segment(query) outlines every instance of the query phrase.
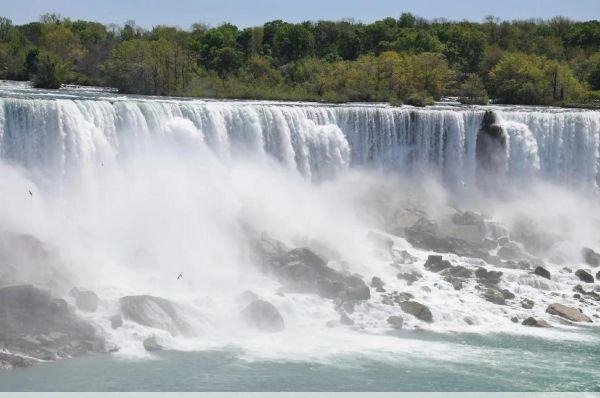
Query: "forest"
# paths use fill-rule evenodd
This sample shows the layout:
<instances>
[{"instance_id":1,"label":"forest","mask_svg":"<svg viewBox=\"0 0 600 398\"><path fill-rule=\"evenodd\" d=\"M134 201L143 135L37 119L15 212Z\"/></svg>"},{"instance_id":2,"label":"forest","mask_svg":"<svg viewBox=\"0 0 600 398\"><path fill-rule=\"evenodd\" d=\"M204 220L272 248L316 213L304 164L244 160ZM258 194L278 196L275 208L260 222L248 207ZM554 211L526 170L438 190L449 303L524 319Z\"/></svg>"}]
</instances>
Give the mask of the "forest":
<instances>
[{"instance_id":1,"label":"forest","mask_svg":"<svg viewBox=\"0 0 600 398\"><path fill-rule=\"evenodd\" d=\"M445 97L457 97L464 104L482 104L492 100L497 103L565 106L597 104L600 99L600 21L578 22L559 17L548 20L527 20L503 21L491 16L480 22L428 20L404 12L397 18L388 18L371 23L363 23L352 20L289 23L278 20L242 29L227 22L213 28L199 22L188 29L166 26L143 29L131 21L118 25L68 19L56 14L45 14L36 22L16 26L8 18L0 18L0 79L31 81L35 87L58 88L62 84L72 84L116 87L122 93L176 96L340 102L385 102L423 106Z\"/></svg>"}]
</instances>

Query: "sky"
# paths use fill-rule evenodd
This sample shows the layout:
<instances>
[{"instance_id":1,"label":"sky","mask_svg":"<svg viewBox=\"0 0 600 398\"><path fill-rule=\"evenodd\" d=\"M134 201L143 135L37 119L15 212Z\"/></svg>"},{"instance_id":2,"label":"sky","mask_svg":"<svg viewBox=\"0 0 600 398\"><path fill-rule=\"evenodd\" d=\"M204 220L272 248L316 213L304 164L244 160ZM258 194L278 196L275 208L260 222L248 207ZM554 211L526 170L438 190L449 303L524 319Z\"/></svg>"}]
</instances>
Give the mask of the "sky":
<instances>
[{"instance_id":1,"label":"sky","mask_svg":"<svg viewBox=\"0 0 600 398\"><path fill-rule=\"evenodd\" d=\"M40 15L49 12L54 12L70 18L121 24L128 20L134 20L138 25L147 28L160 24L189 28L195 21L215 26L223 22L230 22L240 27L261 25L265 22L277 19L293 22L309 20L336 20L351 18L364 22L369 22L386 17L397 17L403 12L410 12L420 17L480 21L489 14L507 20L537 18L549 18L560 15L576 20L600 19L600 0L293 0L80 0L0 0L0 15L12 19L13 23L20 24L38 20Z\"/></svg>"}]
</instances>

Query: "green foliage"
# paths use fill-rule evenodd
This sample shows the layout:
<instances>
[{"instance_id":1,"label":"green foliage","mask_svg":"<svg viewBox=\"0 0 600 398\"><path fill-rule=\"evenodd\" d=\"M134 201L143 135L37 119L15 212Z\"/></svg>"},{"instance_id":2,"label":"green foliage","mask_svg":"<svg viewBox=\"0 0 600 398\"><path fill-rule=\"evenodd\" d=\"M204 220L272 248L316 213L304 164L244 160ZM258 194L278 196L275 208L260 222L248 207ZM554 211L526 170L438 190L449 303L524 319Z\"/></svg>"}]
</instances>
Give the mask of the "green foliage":
<instances>
[{"instance_id":1,"label":"green foliage","mask_svg":"<svg viewBox=\"0 0 600 398\"><path fill-rule=\"evenodd\" d=\"M64 70L60 60L57 56L46 53L39 56L36 62L35 73L33 74L32 81L35 88L57 89L61 86Z\"/></svg>"},{"instance_id":2,"label":"green foliage","mask_svg":"<svg viewBox=\"0 0 600 398\"><path fill-rule=\"evenodd\" d=\"M278 20L243 29L228 23L213 27L195 23L189 31L160 24L146 31L130 20L121 27L80 20L73 21L56 14L44 14L39 21L18 26L0 16L0 79L30 79L43 86L56 86L59 82L115 86L124 92L163 95L179 95L324 101L386 101L424 105L445 95L459 96L464 103L486 103L489 93L496 102L538 104L568 104L593 99L600 88L600 21L576 22L558 17L548 21L538 20L503 22L490 16L481 23L438 20L428 21L404 12L397 18L387 18L367 24L347 20L289 23Z\"/></svg>"}]
</instances>

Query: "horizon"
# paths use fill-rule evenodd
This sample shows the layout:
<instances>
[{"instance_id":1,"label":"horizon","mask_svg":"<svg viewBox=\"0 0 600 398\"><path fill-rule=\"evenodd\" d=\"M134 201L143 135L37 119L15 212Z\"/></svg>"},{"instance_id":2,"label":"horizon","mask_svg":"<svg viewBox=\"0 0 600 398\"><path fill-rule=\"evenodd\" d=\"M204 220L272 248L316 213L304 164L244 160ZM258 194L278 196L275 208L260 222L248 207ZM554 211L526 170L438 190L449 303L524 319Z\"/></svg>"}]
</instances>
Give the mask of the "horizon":
<instances>
[{"instance_id":1,"label":"horizon","mask_svg":"<svg viewBox=\"0 0 600 398\"><path fill-rule=\"evenodd\" d=\"M20 25L37 21L45 13L55 13L72 20L86 20L107 24L123 25L126 21L135 21L136 25L146 29L161 25L174 26L187 30L195 23L203 23L213 27L227 22L242 28L261 25L267 22L280 19L292 23L311 21L328 20L332 21L353 20L359 23L369 23L389 17L398 18L404 11L428 20L436 20L482 22L486 16L493 16L502 21L527 20L547 20L556 17L562 17L577 21L597 20L600 15L600 2L589 0L576 0L568 3L554 0L541 0L525 2L510 0L501 4L487 0L483 1L469 0L456 4L440 0L421 2L410 0L398 5L392 0L378 0L376 6L371 2L356 0L346 2L335 0L323 4L313 0L306 0L302 5L281 3L274 0L261 0L252 3L239 0L232 0L225 2L210 0L199 2L184 0L174 4L159 0L144 4L144 11L140 12L138 0L107 0L100 4L86 0L77 2L69 1L51 5L35 0L25 0L18 4L5 4L2 16L11 19L14 24ZM115 14L125 15L115 18Z\"/></svg>"}]
</instances>

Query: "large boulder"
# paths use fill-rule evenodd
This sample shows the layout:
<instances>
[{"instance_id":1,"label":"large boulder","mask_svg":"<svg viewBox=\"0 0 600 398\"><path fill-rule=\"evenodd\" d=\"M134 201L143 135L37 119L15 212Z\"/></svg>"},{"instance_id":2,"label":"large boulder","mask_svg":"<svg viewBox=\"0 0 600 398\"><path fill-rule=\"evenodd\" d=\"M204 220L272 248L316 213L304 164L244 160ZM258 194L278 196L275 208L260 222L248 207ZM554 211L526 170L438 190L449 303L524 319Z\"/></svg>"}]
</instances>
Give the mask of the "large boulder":
<instances>
[{"instance_id":1,"label":"large boulder","mask_svg":"<svg viewBox=\"0 0 600 398\"><path fill-rule=\"evenodd\" d=\"M451 263L447 260L443 260L442 255L429 255L424 265L424 268L432 272L439 272L451 267Z\"/></svg>"},{"instance_id":2,"label":"large boulder","mask_svg":"<svg viewBox=\"0 0 600 398\"><path fill-rule=\"evenodd\" d=\"M505 296L502 291L499 290L494 288L489 288L484 291L483 296L485 300L498 305L504 305L506 304L505 299L506 301Z\"/></svg>"},{"instance_id":3,"label":"large boulder","mask_svg":"<svg viewBox=\"0 0 600 398\"><path fill-rule=\"evenodd\" d=\"M491 271L486 269L482 267L478 267L476 271L475 270L475 275L480 282L487 285L492 284L498 284L500 281L503 273L499 271Z\"/></svg>"},{"instance_id":4,"label":"large boulder","mask_svg":"<svg viewBox=\"0 0 600 398\"><path fill-rule=\"evenodd\" d=\"M409 300L410 301L405 301L400 303L400 307L404 312L412 315L416 317L416 318L425 322L431 323L433 320L432 314L428 307L418 302Z\"/></svg>"},{"instance_id":5,"label":"large boulder","mask_svg":"<svg viewBox=\"0 0 600 398\"><path fill-rule=\"evenodd\" d=\"M548 270L541 266L537 266L533 272L535 274L539 276L547 279L551 279L551 274Z\"/></svg>"},{"instance_id":6,"label":"large boulder","mask_svg":"<svg viewBox=\"0 0 600 398\"><path fill-rule=\"evenodd\" d=\"M168 300L158 297L147 295L140 295L136 296L128 296L120 298L119 302L121 308L121 312L125 318L144 326L165 330L169 332L174 336L182 336L189 337L194 336L193 328L179 314L174 304Z\"/></svg>"},{"instance_id":7,"label":"large boulder","mask_svg":"<svg viewBox=\"0 0 600 398\"><path fill-rule=\"evenodd\" d=\"M585 262L589 265L593 267L598 267L600 264L600 254L595 252L593 249L586 247L585 246L582 250L582 256Z\"/></svg>"},{"instance_id":8,"label":"large boulder","mask_svg":"<svg viewBox=\"0 0 600 398\"><path fill-rule=\"evenodd\" d=\"M578 269L575 273L575 274L582 282L589 283L594 283L594 278L591 274L586 271L582 269Z\"/></svg>"},{"instance_id":9,"label":"large boulder","mask_svg":"<svg viewBox=\"0 0 600 398\"><path fill-rule=\"evenodd\" d=\"M497 254L501 259L511 261L518 260L524 256L523 252L519 245L514 242L509 242L498 250Z\"/></svg>"},{"instance_id":10,"label":"large boulder","mask_svg":"<svg viewBox=\"0 0 600 398\"><path fill-rule=\"evenodd\" d=\"M262 257L262 262L267 272L271 273L287 285L289 289L295 292L317 294L324 298L337 299L342 301L355 300L366 300L370 298L370 290L366 283L358 276L344 273L330 268L325 260L307 248L299 248L282 253L272 253Z\"/></svg>"},{"instance_id":11,"label":"large boulder","mask_svg":"<svg viewBox=\"0 0 600 398\"><path fill-rule=\"evenodd\" d=\"M34 359L48 360L63 357L83 355L94 352L105 352L105 346L103 338L97 335L94 327L71 312L64 300L53 298L48 291L40 289L30 285L17 285L0 288L0 347L8 354L27 357ZM19 365L13 362L12 366Z\"/></svg>"},{"instance_id":12,"label":"large boulder","mask_svg":"<svg viewBox=\"0 0 600 398\"><path fill-rule=\"evenodd\" d=\"M99 299L97 295L92 291L77 291L75 299L75 303L78 309L85 312L95 312L98 306Z\"/></svg>"},{"instance_id":13,"label":"large boulder","mask_svg":"<svg viewBox=\"0 0 600 398\"><path fill-rule=\"evenodd\" d=\"M534 327L549 327L548 321L536 319L532 317L527 317L522 323L522 325Z\"/></svg>"},{"instance_id":14,"label":"large boulder","mask_svg":"<svg viewBox=\"0 0 600 398\"><path fill-rule=\"evenodd\" d=\"M390 316L389 318L388 316L387 322L390 326L391 328L396 329L402 329L403 325L403 318L400 316Z\"/></svg>"},{"instance_id":15,"label":"large boulder","mask_svg":"<svg viewBox=\"0 0 600 398\"><path fill-rule=\"evenodd\" d=\"M155 336L152 336L147 338L143 340L143 345L146 351L151 352L159 351L163 349L163 348L157 341Z\"/></svg>"},{"instance_id":16,"label":"large boulder","mask_svg":"<svg viewBox=\"0 0 600 398\"><path fill-rule=\"evenodd\" d=\"M501 178L506 169L507 161L507 150L508 136L502 127L494 111L489 110L485 112L480 129L477 135L476 144L477 180L478 184L484 188L490 188L495 189L499 178Z\"/></svg>"},{"instance_id":17,"label":"large boulder","mask_svg":"<svg viewBox=\"0 0 600 398\"><path fill-rule=\"evenodd\" d=\"M284 320L275 306L268 302L260 299L254 301L245 308L242 312L242 318L252 327L264 332L278 332L284 330Z\"/></svg>"},{"instance_id":18,"label":"large boulder","mask_svg":"<svg viewBox=\"0 0 600 398\"><path fill-rule=\"evenodd\" d=\"M575 308L566 306L558 303L554 303L547 307L546 312L550 314L559 316L568 320L575 322L592 322L591 318L590 318L584 314L579 310Z\"/></svg>"}]
</instances>

